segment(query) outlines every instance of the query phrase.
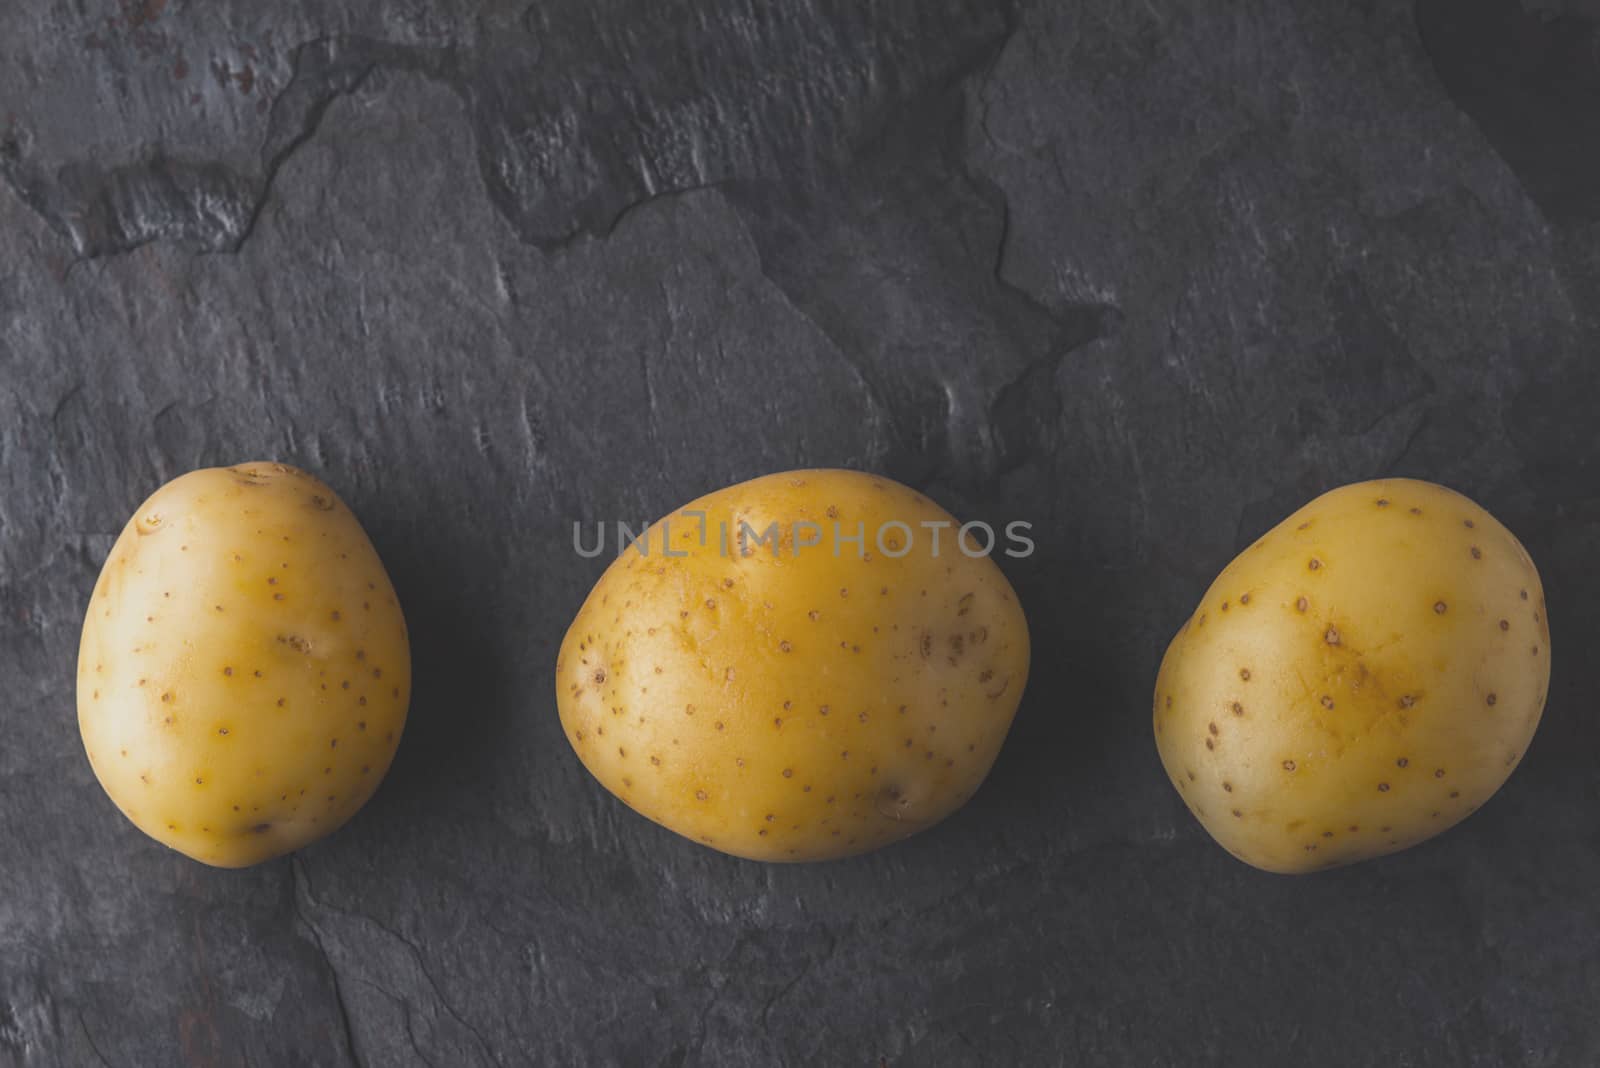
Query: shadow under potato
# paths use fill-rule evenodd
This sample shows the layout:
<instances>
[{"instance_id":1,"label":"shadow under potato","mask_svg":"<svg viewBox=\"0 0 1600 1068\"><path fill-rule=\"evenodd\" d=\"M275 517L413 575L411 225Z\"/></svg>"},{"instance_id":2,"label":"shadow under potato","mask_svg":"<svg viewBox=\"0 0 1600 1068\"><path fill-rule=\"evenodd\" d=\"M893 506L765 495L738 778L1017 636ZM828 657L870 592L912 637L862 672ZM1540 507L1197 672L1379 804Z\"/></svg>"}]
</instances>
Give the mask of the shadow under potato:
<instances>
[{"instance_id":1,"label":"shadow under potato","mask_svg":"<svg viewBox=\"0 0 1600 1068\"><path fill-rule=\"evenodd\" d=\"M1094 572L1088 562L1070 558L1044 540L1033 558L1008 570L1028 618L1032 650L1029 681L1007 741L975 803L1000 812L1046 804L1055 809L1102 795L1107 777L1113 777L1135 755L1153 757L1153 744L1146 745L1149 727L1148 700L1142 682L1135 684L1118 666L1130 662L1125 646L1139 639L1123 630L1123 624L1085 606L1112 603L1112 598L1095 593L1114 579Z\"/></svg>"},{"instance_id":2,"label":"shadow under potato","mask_svg":"<svg viewBox=\"0 0 1600 1068\"><path fill-rule=\"evenodd\" d=\"M464 559L458 531L438 532L419 524L400 539L376 537L406 618L412 661L412 693L404 735L386 780L369 805L380 812L397 803L426 806L449 794L462 795L459 785L487 775L495 753L504 749L513 702L503 699L508 668L501 650L501 625L482 592L488 580L485 569L445 572L440 561ZM482 551L471 554L478 560L493 558Z\"/></svg>"}]
</instances>

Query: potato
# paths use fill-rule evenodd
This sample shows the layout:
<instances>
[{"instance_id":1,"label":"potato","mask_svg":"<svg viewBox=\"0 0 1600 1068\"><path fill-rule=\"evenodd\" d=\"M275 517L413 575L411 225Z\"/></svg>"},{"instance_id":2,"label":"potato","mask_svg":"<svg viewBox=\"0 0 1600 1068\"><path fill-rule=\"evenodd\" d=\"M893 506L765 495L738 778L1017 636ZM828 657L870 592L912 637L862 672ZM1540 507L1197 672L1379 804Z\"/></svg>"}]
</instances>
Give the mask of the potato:
<instances>
[{"instance_id":1,"label":"potato","mask_svg":"<svg viewBox=\"0 0 1600 1068\"><path fill-rule=\"evenodd\" d=\"M1521 758L1540 720L1550 677L1550 641L1542 587L1533 563L1515 536L1470 499L1428 482L1394 479L1348 485L1317 498L1268 533L1225 568L1167 650L1155 688L1154 728L1161 761L1186 803L1209 833L1240 860L1271 872L1302 873L1395 852L1434 836L1472 813L1498 789Z\"/></svg>"},{"instance_id":2,"label":"potato","mask_svg":"<svg viewBox=\"0 0 1600 1068\"><path fill-rule=\"evenodd\" d=\"M985 540L975 533L959 547L951 516L921 495L892 481L846 470L802 470L763 477L709 494L652 526L647 540L622 552L594 587L563 641L556 667L560 721L579 758L603 785L639 813L687 837L733 855L767 861L812 861L860 853L909 836L947 816L972 796L995 760L1024 689L1030 656L1026 621L1013 591L993 560L976 554ZM936 551L927 523L947 524Z\"/></svg>"},{"instance_id":3,"label":"potato","mask_svg":"<svg viewBox=\"0 0 1600 1068\"><path fill-rule=\"evenodd\" d=\"M306 473L279 464L249 463L188 473L159 489L127 524L108 557L89 604L80 647L77 694L80 730L94 773L113 802L141 831L192 858L219 867L244 867L296 850L341 826L369 799L390 765L406 719L410 682L408 641L401 610L384 569L357 520L328 487Z\"/></svg>"}]
</instances>

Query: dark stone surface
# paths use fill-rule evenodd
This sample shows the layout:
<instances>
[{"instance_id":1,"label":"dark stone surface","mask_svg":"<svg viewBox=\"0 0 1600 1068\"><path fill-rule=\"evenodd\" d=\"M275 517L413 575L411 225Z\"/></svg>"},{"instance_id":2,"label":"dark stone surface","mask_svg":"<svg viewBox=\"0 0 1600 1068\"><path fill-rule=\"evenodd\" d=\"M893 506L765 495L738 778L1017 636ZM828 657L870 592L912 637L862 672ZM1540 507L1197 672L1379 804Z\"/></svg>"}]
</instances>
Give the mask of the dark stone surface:
<instances>
[{"instance_id":1,"label":"dark stone surface","mask_svg":"<svg viewBox=\"0 0 1600 1068\"><path fill-rule=\"evenodd\" d=\"M1600 64L1596 13L1579 4L1472 2L1029 3L505 3L108 0L0 5L0 865L0 1063L24 1065L821 1065L1218 1064L1567 1066L1600 1063L1600 681L1584 650L1600 636L1600 366ZM868 466L923 488L962 516L1034 521L1040 551L1007 567L1033 623L1037 671L994 776L970 805L935 831L852 862L765 868L702 850L635 817L586 776L557 729L551 668L562 631L603 564L570 553L573 518L652 517L718 484L801 464ZM1148 730L1148 692L1165 642L1231 554L1301 501L1337 483L1391 473L1429 477L1472 494L1524 538L1546 581L1557 655L1546 719L1520 771L1485 810L1445 837L1394 858L1298 880L1254 873L1211 844L1163 779ZM76 735L72 671L83 604L116 531L145 494L187 468L257 458L296 462L327 477L362 517L391 570L412 626L417 688L401 756L378 797L347 829L293 858L235 874L203 869L140 837L98 791Z\"/></svg>"}]
</instances>

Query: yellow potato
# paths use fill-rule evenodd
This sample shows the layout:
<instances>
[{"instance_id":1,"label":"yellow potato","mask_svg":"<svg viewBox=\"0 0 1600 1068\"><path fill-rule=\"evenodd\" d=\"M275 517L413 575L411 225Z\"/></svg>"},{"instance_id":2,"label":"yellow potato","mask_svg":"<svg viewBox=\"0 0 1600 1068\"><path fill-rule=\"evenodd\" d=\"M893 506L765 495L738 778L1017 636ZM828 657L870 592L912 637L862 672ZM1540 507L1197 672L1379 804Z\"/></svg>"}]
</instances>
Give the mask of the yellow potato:
<instances>
[{"instance_id":1,"label":"yellow potato","mask_svg":"<svg viewBox=\"0 0 1600 1068\"><path fill-rule=\"evenodd\" d=\"M736 856L769 861L818 860L864 852L927 828L972 796L997 756L1026 683L1029 649L1025 618L1009 584L991 558L968 556L985 544L977 534L957 546L955 521L931 501L893 481L844 470L803 470L767 476L709 494L652 526L644 555L631 547L615 560L592 591L564 639L556 667L560 720L579 758L604 786L639 813L687 837ZM936 556L928 523L946 523Z\"/></svg>"},{"instance_id":2,"label":"yellow potato","mask_svg":"<svg viewBox=\"0 0 1600 1068\"><path fill-rule=\"evenodd\" d=\"M194 859L220 867L244 867L296 850L341 826L370 798L392 760L406 717L411 679L405 622L385 570L357 520L326 485L302 471L278 464L250 463L186 473L155 492L126 526L107 559L88 608L80 647L77 694L80 731L95 775L118 808L146 834Z\"/></svg>"},{"instance_id":3,"label":"yellow potato","mask_svg":"<svg viewBox=\"0 0 1600 1068\"><path fill-rule=\"evenodd\" d=\"M1442 832L1482 805L1504 782L1523 754L1539 722L1549 685L1550 641L1540 578L1525 549L1510 532L1472 500L1428 482L1394 479L1349 485L1319 497L1274 528L1223 571L1168 649L1155 687L1154 728L1162 763L1192 812L1215 839L1241 860L1268 871L1298 874L1398 851Z\"/></svg>"}]
</instances>

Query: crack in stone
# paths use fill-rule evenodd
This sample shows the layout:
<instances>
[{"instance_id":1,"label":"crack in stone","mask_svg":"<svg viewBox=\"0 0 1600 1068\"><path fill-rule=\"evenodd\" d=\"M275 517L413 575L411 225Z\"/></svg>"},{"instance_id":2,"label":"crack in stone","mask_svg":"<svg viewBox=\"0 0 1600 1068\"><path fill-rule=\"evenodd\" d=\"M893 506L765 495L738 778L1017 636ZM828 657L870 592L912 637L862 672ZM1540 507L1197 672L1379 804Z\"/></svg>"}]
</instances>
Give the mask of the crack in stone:
<instances>
[{"instance_id":1,"label":"crack in stone","mask_svg":"<svg viewBox=\"0 0 1600 1068\"><path fill-rule=\"evenodd\" d=\"M355 1049L354 1030L346 1001L341 986L340 973L327 952L320 929L307 913L303 903L310 903L314 906L308 877L299 858L291 856L290 860L294 881L293 903L296 915L311 933L312 943L322 958L332 981L335 1003L338 1011L344 1038L344 1051L350 1064L359 1066L361 1062Z\"/></svg>"},{"instance_id":2,"label":"crack in stone","mask_svg":"<svg viewBox=\"0 0 1600 1068\"><path fill-rule=\"evenodd\" d=\"M290 858L296 874L296 909L311 929L316 940L317 948L323 952L336 979L336 995L338 971L325 949L320 930L304 913L307 906L314 910L330 912L366 923L404 948L438 1010L453 1021L475 1040L481 1064L494 1064L492 1046L480 1030L461 1016L443 995L437 982L427 968L420 947L408 938L367 915L348 912L317 902L312 895L308 877L299 858ZM395 997L392 991L379 987L406 1006L409 1020L409 999ZM371 981L361 977L355 977L371 985ZM341 993L339 994L342 1011L344 1007ZM347 1027L347 1036L354 1035Z\"/></svg>"},{"instance_id":3,"label":"crack in stone","mask_svg":"<svg viewBox=\"0 0 1600 1068\"><path fill-rule=\"evenodd\" d=\"M413 1022L413 1015L408 1000L388 989L381 984L368 979L358 977L352 979L376 991L393 1002L401 1014L404 1024L407 1043L415 1055L428 1068L436 1068L434 1061L425 1053L418 1042Z\"/></svg>"},{"instance_id":4,"label":"crack in stone","mask_svg":"<svg viewBox=\"0 0 1600 1068\"><path fill-rule=\"evenodd\" d=\"M745 179L802 186L846 163L889 123L898 108L965 79L993 56L994 23L1009 31L1010 15L949 0L932 12L904 0L916 18L881 23L915 27L902 33L876 32L865 11L810 2L753 19L707 20L687 32L665 14L641 15L639 26L615 27L599 13L559 11L560 30L592 37L594 55L582 60L555 47L564 35L533 25L543 9L529 8L525 31L508 31L465 52L453 46L408 45L355 36L318 37L295 47L289 81L272 101L258 174L241 173L220 162L171 158L154 149L136 161L114 164L69 162L52 182L26 157L26 132L14 123L0 138L0 176L28 207L69 240L81 262L166 239L202 253L237 253L251 237L283 165L314 136L328 107L380 70L415 73L448 87L465 103L486 193L522 242L553 251L584 235L606 236L628 210L666 194ZM820 63L790 53L792 20L825 45ZM718 52L721 64L702 63L701 52Z\"/></svg>"},{"instance_id":5,"label":"crack in stone","mask_svg":"<svg viewBox=\"0 0 1600 1068\"><path fill-rule=\"evenodd\" d=\"M0 177L25 204L72 244L77 263L132 251L154 241L169 240L202 253L238 253L252 233L283 165L316 131L327 109L337 97L356 91L376 66L375 62L343 63L336 41L319 39L295 49L294 76L273 101L260 176L242 174L219 162L176 159L155 148L138 161L102 167L79 160L66 164L50 183L24 158L23 139L14 125L0 139ZM308 67L319 84L307 88Z\"/></svg>"},{"instance_id":6,"label":"crack in stone","mask_svg":"<svg viewBox=\"0 0 1600 1068\"><path fill-rule=\"evenodd\" d=\"M110 1063L100 1049L88 1027L81 1010L75 1013L78 1026L90 1050L102 1068L110 1068Z\"/></svg>"},{"instance_id":7,"label":"crack in stone","mask_svg":"<svg viewBox=\"0 0 1600 1068\"><path fill-rule=\"evenodd\" d=\"M1002 276L1009 211L1001 188L972 171L965 142L969 99L957 89L903 107L883 148L865 155L840 177L837 197L777 197L764 187L738 186L728 191L757 247L763 273L795 309L825 335L862 384L875 413L873 462L913 486L945 478L971 486L1015 468L1029 456L1060 415L1052 375L1066 355L1117 331L1122 313L1110 304L1078 303L1051 309ZM901 381L897 345L924 348L917 382ZM862 291L885 294L886 313L850 297ZM953 286L985 298L952 303L945 299ZM942 409L942 425L931 425L917 414ZM992 347L981 362L969 351L974 344ZM988 68L992 55L968 67L968 73Z\"/></svg>"},{"instance_id":8,"label":"crack in stone","mask_svg":"<svg viewBox=\"0 0 1600 1068\"><path fill-rule=\"evenodd\" d=\"M770 1031L770 1018L773 1008L782 1000L817 967L830 961L836 950L839 940L834 936L826 936L826 945L819 956L806 961L793 977L766 999L760 1013L762 1031Z\"/></svg>"}]
</instances>

